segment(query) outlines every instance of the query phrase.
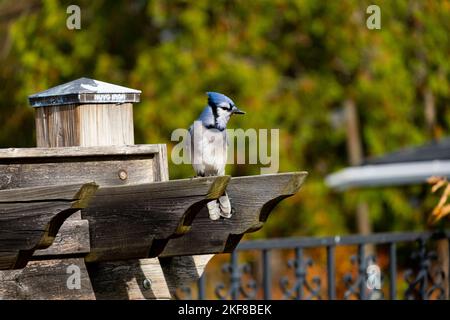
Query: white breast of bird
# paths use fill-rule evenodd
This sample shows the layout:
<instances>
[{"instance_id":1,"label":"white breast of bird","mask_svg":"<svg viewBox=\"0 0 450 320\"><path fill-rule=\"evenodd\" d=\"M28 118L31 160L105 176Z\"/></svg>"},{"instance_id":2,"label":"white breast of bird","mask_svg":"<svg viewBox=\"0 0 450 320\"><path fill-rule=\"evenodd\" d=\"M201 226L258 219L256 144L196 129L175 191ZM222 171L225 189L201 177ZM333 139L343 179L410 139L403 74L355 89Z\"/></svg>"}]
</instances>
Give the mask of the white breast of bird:
<instances>
[{"instance_id":1,"label":"white breast of bird","mask_svg":"<svg viewBox=\"0 0 450 320\"><path fill-rule=\"evenodd\" d=\"M194 139L194 159L193 165L197 172L203 172L207 175L224 175L225 171L225 167L227 160L227 146L226 131L221 131L214 129L207 129L202 131L202 138L197 140Z\"/></svg>"}]
</instances>

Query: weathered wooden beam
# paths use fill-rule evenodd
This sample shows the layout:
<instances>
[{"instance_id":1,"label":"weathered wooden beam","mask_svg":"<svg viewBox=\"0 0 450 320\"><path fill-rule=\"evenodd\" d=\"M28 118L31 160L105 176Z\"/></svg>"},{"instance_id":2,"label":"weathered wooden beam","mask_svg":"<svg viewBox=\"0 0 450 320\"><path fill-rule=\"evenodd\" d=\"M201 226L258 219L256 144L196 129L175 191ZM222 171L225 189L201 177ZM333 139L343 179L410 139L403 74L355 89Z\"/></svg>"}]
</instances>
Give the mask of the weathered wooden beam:
<instances>
[{"instance_id":1,"label":"weathered wooden beam","mask_svg":"<svg viewBox=\"0 0 450 320\"><path fill-rule=\"evenodd\" d=\"M60 201L65 202L73 202L73 208L84 208L82 201L88 201L98 187L95 183L76 184L49 186L44 186L28 188L10 189L0 190L0 205L7 204L23 203Z\"/></svg>"},{"instance_id":2,"label":"weathered wooden beam","mask_svg":"<svg viewBox=\"0 0 450 320\"><path fill-rule=\"evenodd\" d=\"M155 155L155 160L153 168L153 175L154 181L168 181L169 179L168 163L167 154L167 148L165 144L160 144L155 146L159 147L158 148L158 152Z\"/></svg>"},{"instance_id":3,"label":"weathered wooden beam","mask_svg":"<svg viewBox=\"0 0 450 320\"><path fill-rule=\"evenodd\" d=\"M194 281L198 280L203 273L205 267L213 255L202 255L200 256L190 256L176 257L161 259L156 258L98 263L93 265L87 265L96 299L118 300L157 299L172 299L175 297L176 289Z\"/></svg>"},{"instance_id":4,"label":"weathered wooden beam","mask_svg":"<svg viewBox=\"0 0 450 320\"><path fill-rule=\"evenodd\" d=\"M100 188L92 200L91 204L82 212L82 217L89 221L90 237L90 252L85 258L87 262L94 262L154 257L160 254L169 239L182 235L188 232L195 216L205 203L222 195L230 178L225 176L175 180L130 186L109 187Z\"/></svg>"},{"instance_id":5,"label":"weathered wooden beam","mask_svg":"<svg viewBox=\"0 0 450 320\"><path fill-rule=\"evenodd\" d=\"M0 189L7 189L79 183L91 180L103 187L112 186L143 184L161 180L168 180L167 155L166 144L151 144L149 145L131 145L80 147L38 148L16 148L0 149ZM78 224L68 224L61 227L61 234L54 245L43 252L39 250L35 252L34 256L50 257L58 254L65 255L85 253L89 251L85 244L90 241L86 220L79 223L83 225L84 235L81 235ZM77 228L75 231L70 228Z\"/></svg>"},{"instance_id":6,"label":"weathered wooden beam","mask_svg":"<svg viewBox=\"0 0 450 320\"><path fill-rule=\"evenodd\" d=\"M160 147L166 145L162 144L147 144L143 145L125 145L103 146L94 146L88 147L74 146L70 147L48 148L41 147L37 148L8 148L0 149L0 160L9 159L14 160L28 158L67 158L90 157L104 156L145 155L155 154L160 152Z\"/></svg>"},{"instance_id":7,"label":"weathered wooden beam","mask_svg":"<svg viewBox=\"0 0 450 320\"><path fill-rule=\"evenodd\" d=\"M87 78L81 78L76 80L57 86L36 94L29 96L29 102L35 109L36 139L38 147L59 147L68 146L127 145L134 144L133 110L132 103L139 101L141 91Z\"/></svg>"},{"instance_id":8,"label":"weathered wooden beam","mask_svg":"<svg viewBox=\"0 0 450 320\"><path fill-rule=\"evenodd\" d=\"M0 299L8 300L12 299L19 300L72 300L76 299L85 300L95 298L83 258L72 258L68 259L37 261L29 262L25 268L18 270L10 270L0 272Z\"/></svg>"},{"instance_id":9,"label":"weathered wooden beam","mask_svg":"<svg viewBox=\"0 0 450 320\"><path fill-rule=\"evenodd\" d=\"M45 248L51 245L62 223L74 212L85 207L95 192L98 186L93 183L45 187L27 188L8 190L0 190L0 270L23 268L27 263L35 250L41 248Z\"/></svg>"},{"instance_id":10,"label":"weathered wooden beam","mask_svg":"<svg viewBox=\"0 0 450 320\"><path fill-rule=\"evenodd\" d=\"M294 194L298 191L307 175L306 171L305 172L285 173L255 176L233 177L226 188L234 213L231 219L223 219L212 221L209 217L207 209L203 208L193 221L190 232L182 237L170 240L159 257L187 255L207 254L224 253L233 251L245 233L257 231L263 226L272 210L281 200Z\"/></svg>"},{"instance_id":11,"label":"weathered wooden beam","mask_svg":"<svg viewBox=\"0 0 450 320\"><path fill-rule=\"evenodd\" d=\"M10 189L65 184L82 183L86 181L94 181L101 186L127 185L143 183L149 183L155 181L155 170L161 166L160 159L165 151L165 145L139 145L135 146L76 147L48 148L0 149L0 189Z\"/></svg>"}]
</instances>

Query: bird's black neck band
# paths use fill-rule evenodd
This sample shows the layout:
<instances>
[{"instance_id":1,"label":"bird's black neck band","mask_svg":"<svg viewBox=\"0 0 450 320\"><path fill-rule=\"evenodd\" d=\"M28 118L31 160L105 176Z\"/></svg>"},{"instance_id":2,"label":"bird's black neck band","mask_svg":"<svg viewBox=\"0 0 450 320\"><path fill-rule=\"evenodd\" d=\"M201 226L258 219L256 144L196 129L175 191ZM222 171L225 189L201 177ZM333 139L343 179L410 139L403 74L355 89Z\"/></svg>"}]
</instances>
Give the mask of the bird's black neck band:
<instances>
[{"instance_id":1,"label":"bird's black neck band","mask_svg":"<svg viewBox=\"0 0 450 320\"><path fill-rule=\"evenodd\" d=\"M209 104L209 109L210 107L214 117L214 121L216 121L217 117L218 117L217 108L210 105Z\"/></svg>"},{"instance_id":2,"label":"bird's black neck band","mask_svg":"<svg viewBox=\"0 0 450 320\"><path fill-rule=\"evenodd\" d=\"M218 126L217 121L218 116L217 109L216 107L209 104L209 108L210 108L213 114L214 120L214 124L209 124L205 126L208 129L215 129L221 131L225 130L225 128L222 128Z\"/></svg>"},{"instance_id":3,"label":"bird's black neck band","mask_svg":"<svg viewBox=\"0 0 450 320\"><path fill-rule=\"evenodd\" d=\"M205 125L205 128L208 129L215 129L219 131L224 131L225 129L226 128L221 128L216 125L217 124L211 125L211 124L209 125Z\"/></svg>"}]
</instances>

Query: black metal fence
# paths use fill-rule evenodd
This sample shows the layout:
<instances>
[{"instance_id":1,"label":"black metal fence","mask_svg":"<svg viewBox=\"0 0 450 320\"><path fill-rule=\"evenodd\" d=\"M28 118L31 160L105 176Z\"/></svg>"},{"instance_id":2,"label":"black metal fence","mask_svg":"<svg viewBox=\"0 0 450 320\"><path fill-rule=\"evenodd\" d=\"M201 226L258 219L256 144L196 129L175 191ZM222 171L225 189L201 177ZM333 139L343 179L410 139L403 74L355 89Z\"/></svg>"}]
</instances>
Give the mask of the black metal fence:
<instances>
[{"instance_id":1,"label":"black metal fence","mask_svg":"<svg viewBox=\"0 0 450 320\"><path fill-rule=\"evenodd\" d=\"M438 232L379 233L366 236L357 235L328 237L308 237L247 241L241 243L221 269L224 278L215 283L208 283L210 277L206 274L193 286L179 289L177 296L181 299L391 299L448 299L449 276L449 247L450 231ZM351 269L339 278L336 272L336 266L344 262L336 260L336 250L345 247L355 247L356 253L343 258L351 261ZM317 257L322 251L324 258L318 275L310 275L309 271L314 264L313 259L306 253L312 249ZM283 275L274 274L272 268L283 264L290 273ZM275 262L272 254L278 250L288 251L292 254L278 255ZM377 259L380 254L385 257L384 267L378 267ZM254 253L250 258L242 259L250 252ZM278 291L277 297L272 296L274 291ZM213 287L213 294L207 288ZM215 270L212 274L216 275L219 270Z\"/></svg>"}]
</instances>

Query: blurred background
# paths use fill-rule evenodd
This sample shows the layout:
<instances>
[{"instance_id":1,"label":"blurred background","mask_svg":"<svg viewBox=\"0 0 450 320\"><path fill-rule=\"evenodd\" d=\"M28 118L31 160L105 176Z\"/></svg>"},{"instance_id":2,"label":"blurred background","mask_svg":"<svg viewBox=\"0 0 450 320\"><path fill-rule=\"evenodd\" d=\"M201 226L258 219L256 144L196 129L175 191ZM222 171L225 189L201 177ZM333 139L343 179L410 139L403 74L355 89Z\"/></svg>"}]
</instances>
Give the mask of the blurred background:
<instances>
[{"instance_id":1,"label":"blurred background","mask_svg":"<svg viewBox=\"0 0 450 320\"><path fill-rule=\"evenodd\" d=\"M206 91L217 91L229 95L248 115L232 118L229 128L280 129L280 172L305 170L310 173L299 195L282 202L263 229L246 238L309 236L416 230L424 230L429 215L438 200L426 184L379 188L355 189L340 193L327 187L324 178L332 172L405 147L412 147L445 137L450 129L450 1L318 1L312 0L200 1L70 1L0 0L0 147L35 147L33 111L26 96L81 77L87 77L142 90L141 101L134 109L136 143L166 143L170 151L173 146L169 136L174 129L188 127L206 104ZM66 7L75 3L81 7L81 30L68 30ZM366 9L371 3L381 7L381 30L368 30ZM226 172L234 176L260 174L258 165L229 165ZM170 179L194 176L190 166L177 166L170 163ZM449 223L443 220L440 227Z\"/></svg>"}]
</instances>

